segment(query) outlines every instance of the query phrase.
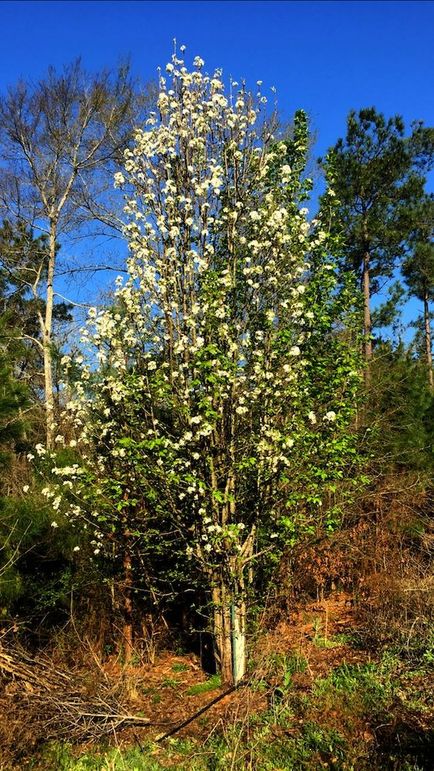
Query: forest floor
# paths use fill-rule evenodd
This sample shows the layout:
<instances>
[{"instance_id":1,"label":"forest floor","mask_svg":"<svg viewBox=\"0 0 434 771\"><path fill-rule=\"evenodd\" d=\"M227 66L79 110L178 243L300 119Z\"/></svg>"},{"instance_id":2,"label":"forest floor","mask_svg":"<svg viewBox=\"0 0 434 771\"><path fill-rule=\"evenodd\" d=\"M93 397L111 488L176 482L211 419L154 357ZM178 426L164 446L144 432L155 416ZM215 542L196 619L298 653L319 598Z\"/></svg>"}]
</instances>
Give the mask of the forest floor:
<instances>
[{"instance_id":1,"label":"forest floor","mask_svg":"<svg viewBox=\"0 0 434 771\"><path fill-rule=\"evenodd\" d=\"M108 693L121 693L124 714L136 716L138 724L123 726L122 720L92 737L68 742L68 735L33 730L37 722L31 708L35 688L30 685L23 702L22 689L18 691L16 678L12 678L0 703L2 724L8 723L10 731L1 731L12 738L1 771L28 769L35 771L155 771L162 768L197 769L250 769L267 770L328 768L354 771L373 768L412 771L434 768L434 677L431 660L412 668L394 654L363 650L360 643L352 596L340 591L320 602L307 602L254 641L253 674L246 685L226 695L216 675L206 677L196 656L163 651L152 664L124 667L113 657L95 668ZM17 720L26 720L26 730L13 731L14 704L18 706ZM196 714L196 718L169 737L162 737ZM218 697L222 697L205 711L197 715ZM53 719L46 719L46 726L53 725Z\"/></svg>"}]
</instances>

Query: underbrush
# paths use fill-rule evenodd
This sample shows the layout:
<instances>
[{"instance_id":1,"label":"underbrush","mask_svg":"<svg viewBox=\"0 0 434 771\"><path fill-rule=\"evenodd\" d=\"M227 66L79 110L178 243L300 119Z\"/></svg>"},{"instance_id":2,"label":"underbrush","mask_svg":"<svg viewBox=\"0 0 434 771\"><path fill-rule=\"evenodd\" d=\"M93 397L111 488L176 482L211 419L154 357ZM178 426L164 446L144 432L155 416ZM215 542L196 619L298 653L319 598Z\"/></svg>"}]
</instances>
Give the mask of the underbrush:
<instances>
[{"instance_id":1,"label":"underbrush","mask_svg":"<svg viewBox=\"0 0 434 771\"><path fill-rule=\"evenodd\" d=\"M339 532L294 553L283 571L272 609L263 624L264 647L257 634L258 649L253 652L253 672L249 685L228 698L223 709L206 712L175 736L158 743L150 727L114 734L106 743L70 744L59 741L44 746L26 764L22 755L17 766L0 766L1 771L155 771L168 768L192 771L315 771L324 767L336 771L431 771L434 754L434 576L431 568L434 534L430 513L432 500L428 491L415 494L414 479L390 478L368 498L367 511L358 512ZM121 689L123 699L133 698L132 711L177 724L211 701L220 685L218 676L205 677L195 660L168 652L164 661L132 670ZM122 679L122 666L118 663L109 676ZM99 675L106 678L106 670L100 668Z\"/></svg>"},{"instance_id":2,"label":"underbrush","mask_svg":"<svg viewBox=\"0 0 434 771\"><path fill-rule=\"evenodd\" d=\"M27 771L153 771L170 768L188 771L218 771L250 769L260 771L313 771L324 768L340 771L367 771L374 768L390 771L429 771L434 747L434 736L429 727L432 711L428 693L421 683L429 674L428 668L424 667L410 672L399 657L386 652L380 661L357 665L342 664L324 677L317 678L308 690L298 687L295 677L305 671L306 662L300 657L271 657L270 664L276 676L274 686L260 679L253 682L249 692L265 694L267 706L261 710L238 711L217 723L201 737L168 739L161 744L136 738L134 747L109 747L80 751L64 744L52 744L45 748L41 755L26 766Z\"/></svg>"}]
</instances>

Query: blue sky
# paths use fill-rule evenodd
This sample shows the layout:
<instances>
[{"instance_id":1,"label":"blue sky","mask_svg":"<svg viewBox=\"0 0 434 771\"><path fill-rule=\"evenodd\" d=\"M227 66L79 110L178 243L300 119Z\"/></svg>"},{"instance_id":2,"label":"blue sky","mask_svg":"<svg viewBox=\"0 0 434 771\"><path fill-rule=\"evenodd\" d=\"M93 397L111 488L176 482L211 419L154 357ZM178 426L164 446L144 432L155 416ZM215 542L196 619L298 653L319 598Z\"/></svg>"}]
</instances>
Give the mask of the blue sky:
<instances>
[{"instance_id":1,"label":"blue sky","mask_svg":"<svg viewBox=\"0 0 434 771\"><path fill-rule=\"evenodd\" d=\"M79 55L90 70L114 64L122 57L130 55L135 72L145 79L154 77L158 63L164 65L171 55L173 38L187 45L187 54L203 56L209 69L222 65L225 73L238 79L244 77L253 85L257 79L276 86L282 112L288 116L299 107L306 109L318 134L318 148L321 152L343 132L348 109L373 105L388 114L400 112L407 121L418 118L434 123L434 2L348 2L308 1L302 2L200 1L100 2L20 0L16 2L0 2L2 41L0 52L0 89L21 76L39 78L49 65L59 66Z\"/></svg>"},{"instance_id":2,"label":"blue sky","mask_svg":"<svg viewBox=\"0 0 434 771\"><path fill-rule=\"evenodd\" d=\"M344 133L346 116L349 110L373 105L388 115L400 112L408 123L415 119L434 125L434 1L395 2L310 1L298 2L197 0L125 2L111 1L4 1L0 3L2 43L0 50L0 91L20 77L38 79L50 64L60 67L80 55L86 68L95 69L114 64L129 55L135 73L145 80L155 77L158 64L164 65L170 59L173 37L187 46L187 59L198 54L205 59L207 68L222 67L226 76L243 77L253 86L257 79L264 81L263 89L275 85L282 115L289 118L297 107L307 110L317 137L315 152L320 155Z\"/></svg>"}]
</instances>

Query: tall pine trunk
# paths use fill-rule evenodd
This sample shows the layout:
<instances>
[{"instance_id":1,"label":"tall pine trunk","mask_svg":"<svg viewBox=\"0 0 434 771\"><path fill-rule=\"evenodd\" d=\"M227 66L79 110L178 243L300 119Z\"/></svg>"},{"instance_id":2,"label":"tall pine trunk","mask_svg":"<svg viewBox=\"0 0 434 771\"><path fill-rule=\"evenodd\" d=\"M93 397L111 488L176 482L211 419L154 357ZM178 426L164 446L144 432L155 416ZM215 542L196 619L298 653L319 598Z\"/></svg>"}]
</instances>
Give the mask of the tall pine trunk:
<instances>
[{"instance_id":1,"label":"tall pine trunk","mask_svg":"<svg viewBox=\"0 0 434 771\"><path fill-rule=\"evenodd\" d=\"M428 377L430 390L434 392L434 384L433 363L432 358L431 335L430 321L429 302L427 290L425 288L423 301L424 303L424 317L425 337L426 357L428 372Z\"/></svg>"},{"instance_id":2,"label":"tall pine trunk","mask_svg":"<svg viewBox=\"0 0 434 771\"><path fill-rule=\"evenodd\" d=\"M372 342L371 338L372 332L370 301L370 254L366 250L363 261L363 274L362 278L363 290L363 301L364 311L363 315L364 321L364 355L366 367L365 374L365 381L368 386L370 379L370 361L372 357Z\"/></svg>"},{"instance_id":3,"label":"tall pine trunk","mask_svg":"<svg viewBox=\"0 0 434 771\"><path fill-rule=\"evenodd\" d=\"M365 339L364 344L364 348L365 358L367 362L372 358L372 342L371 338L372 330L370 303L370 270L369 261L370 257L369 252L366 252L364 257L363 266L363 289L364 311L364 335Z\"/></svg>"}]
</instances>

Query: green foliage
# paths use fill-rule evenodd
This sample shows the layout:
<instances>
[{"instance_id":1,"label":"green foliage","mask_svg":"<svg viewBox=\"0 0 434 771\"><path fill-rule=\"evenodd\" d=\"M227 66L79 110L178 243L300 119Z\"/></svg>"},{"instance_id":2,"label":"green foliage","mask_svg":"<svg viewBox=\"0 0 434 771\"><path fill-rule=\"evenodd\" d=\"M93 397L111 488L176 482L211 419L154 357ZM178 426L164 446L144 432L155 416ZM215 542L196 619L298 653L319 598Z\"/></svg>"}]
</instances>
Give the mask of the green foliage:
<instances>
[{"instance_id":1,"label":"green foliage","mask_svg":"<svg viewBox=\"0 0 434 771\"><path fill-rule=\"evenodd\" d=\"M405 246L411 234L413 225L412 215L415 201L419 200L423 190L424 178L414 170L416 158L414 144L405 135L404 123L400 115L387 119L372 107L357 112L351 111L347 120L347 132L345 138L339 140L329 153L324 165L338 200L334 228L343 234L345 266L360 272L367 252L369 253L370 273L374 281L374 291L378 285L374 280L382 277L391 277L396 261L405 254Z\"/></svg>"},{"instance_id":2,"label":"green foliage","mask_svg":"<svg viewBox=\"0 0 434 771\"><path fill-rule=\"evenodd\" d=\"M68 608L73 578L70 559L72 551L71 539L72 535L65 528L52 528L52 514L41 497L36 494L33 496L0 498L0 601L4 615L18 611L29 620L33 617L43 616L54 610Z\"/></svg>"},{"instance_id":3,"label":"green foliage","mask_svg":"<svg viewBox=\"0 0 434 771\"><path fill-rule=\"evenodd\" d=\"M189 666L181 662L175 662L172 666L172 671L175 672L184 672L189 670Z\"/></svg>"},{"instance_id":4,"label":"green foliage","mask_svg":"<svg viewBox=\"0 0 434 771\"><path fill-rule=\"evenodd\" d=\"M367 406L371 417L367 439L367 449L371 455L373 464L384 472L396 468L416 469L429 471L434 462L434 401L427 382L425 365L401 345L394 349L387 342L378 346L372 363L373 383Z\"/></svg>"},{"instance_id":5,"label":"green foliage","mask_svg":"<svg viewBox=\"0 0 434 771\"><path fill-rule=\"evenodd\" d=\"M421 301L434 299L434 244L433 240L434 222L434 196L426 194L418 203L413 214L414 226L411 243L411 251L403 265L403 272L411 294L415 296Z\"/></svg>"},{"instance_id":6,"label":"green foliage","mask_svg":"<svg viewBox=\"0 0 434 771\"><path fill-rule=\"evenodd\" d=\"M280 654L272 654L269 659L269 662L277 678L280 682L280 688L285 691L292 685L292 678L294 674L306 672L307 666L307 662L303 655L299 653L295 653L290 655Z\"/></svg>"},{"instance_id":7,"label":"green foliage","mask_svg":"<svg viewBox=\"0 0 434 771\"><path fill-rule=\"evenodd\" d=\"M215 690L221 686L221 679L220 675L216 674L209 678L205 681L192 686L187 690L186 695L193 696Z\"/></svg>"},{"instance_id":8,"label":"green foliage","mask_svg":"<svg viewBox=\"0 0 434 771\"><path fill-rule=\"evenodd\" d=\"M0 345L7 353L8 361L14 365L19 374L20 382L25 383L33 402L40 403L43 384L42 341L41 318L45 312L45 301L34 294L35 282L45 282L48 262L48 239L45 235L35 236L33 230L20 220L13 223L5 219L0 228L0 303L3 312L0 327ZM53 316L56 326L72 321L71 305L63 301L56 301L53 308ZM53 341L53 354L57 351Z\"/></svg>"},{"instance_id":9,"label":"green foliage","mask_svg":"<svg viewBox=\"0 0 434 771\"><path fill-rule=\"evenodd\" d=\"M317 701L317 710L321 710L321 704L326 708L333 704L336 706L338 700L342 700L351 710L353 714L358 713L372 716L376 712L380 713L391 700L393 693L393 663L386 659L383 666L379 667L376 663L363 665L341 665L327 677L316 681L314 689L314 696Z\"/></svg>"},{"instance_id":10,"label":"green foliage","mask_svg":"<svg viewBox=\"0 0 434 771\"><path fill-rule=\"evenodd\" d=\"M400 282L396 281L388 288L387 295L387 299L381 304L376 306L372 314L372 325L373 329L378 329L391 326L393 330L399 328L400 316L404 302L406 298L406 293L404 288Z\"/></svg>"},{"instance_id":11,"label":"green foliage","mask_svg":"<svg viewBox=\"0 0 434 771\"><path fill-rule=\"evenodd\" d=\"M108 749L95 752L78 753L68 746L55 743L48 746L44 751L37 765L31 765L27 771L127 771L157 771L172 766L182 770L205 771L208 767L207 763L199 758L197 761L189 759L189 754L197 748L194 743L180 740L171 743L171 747L166 751L159 749L157 745L147 742L141 747L122 750L116 749Z\"/></svg>"},{"instance_id":12,"label":"green foliage","mask_svg":"<svg viewBox=\"0 0 434 771\"><path fill-rule=\"evenodd\" d=\"M23 435L24 423L22 416L22 412L28 404L27 392L24 386L13 377L11 370L11 365L2 354L0 350L0 471L8 466L11 460L14 451Z\"/></svg>"}]
</instances>

